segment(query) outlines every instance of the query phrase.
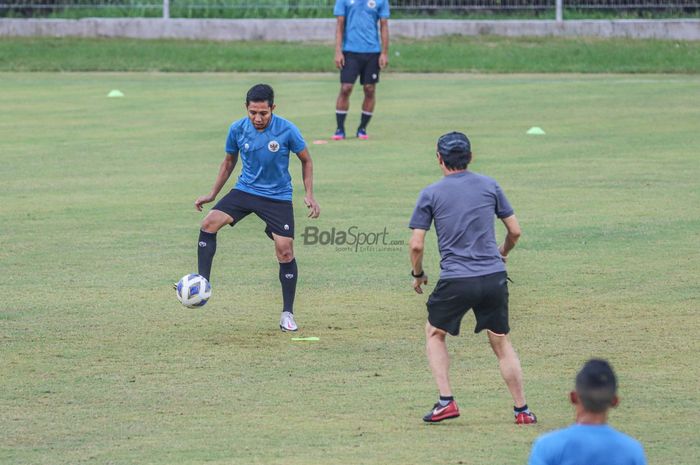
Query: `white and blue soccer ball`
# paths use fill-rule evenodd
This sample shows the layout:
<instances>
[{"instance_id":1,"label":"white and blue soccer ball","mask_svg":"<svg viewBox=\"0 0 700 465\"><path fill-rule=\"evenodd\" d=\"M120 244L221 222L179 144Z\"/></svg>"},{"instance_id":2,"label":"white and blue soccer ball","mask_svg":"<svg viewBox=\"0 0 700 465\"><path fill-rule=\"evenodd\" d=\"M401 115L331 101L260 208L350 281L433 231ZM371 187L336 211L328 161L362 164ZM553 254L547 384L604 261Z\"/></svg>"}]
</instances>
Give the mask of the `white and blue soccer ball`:
<instances>
[{"instance_id":1,"label":"white and blue soccer ball","mask_svg":"<svg viewBox=\"0 0 700 465\"><path fill-rule=\"evenodd\" d=\"M189 308L200 307L206 304L211 295L211 286L207 279L198 274L189 274L180 279L181 280L177 283L176 290L177 298L184 306Z\"/></svg>"}]
</instances>

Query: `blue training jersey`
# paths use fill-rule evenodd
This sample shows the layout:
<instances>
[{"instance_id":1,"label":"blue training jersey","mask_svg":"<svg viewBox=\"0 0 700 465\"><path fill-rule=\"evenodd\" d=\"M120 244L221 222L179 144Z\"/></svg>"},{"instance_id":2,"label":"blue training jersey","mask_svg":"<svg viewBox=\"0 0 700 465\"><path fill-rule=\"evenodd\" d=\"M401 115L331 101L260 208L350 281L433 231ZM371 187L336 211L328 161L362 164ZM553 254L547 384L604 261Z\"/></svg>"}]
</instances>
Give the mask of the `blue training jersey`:
<instances>
[{"instance_id":1,"label":"blue training jersey","mask_svg":"<svg viewBox=\"0 0 700 465\"><path fill-rule=\"evenodd\" d=\"M567 428L546 434L537 439L533 446L529 460L529 465L646 465L646 460L643 449L640 443L631 437L616 430L608 425L588 425L576 424Z\"/></svg>"},{"instance_id":2,"label":"blue training jersey","mask_svg":"<svg viewBox=\"0 0 700 465\"><path fill-rule=\"evenodd\" d=\"M230 127L225 148L226 153L231 154L239 153L242 164L241 173L234 188L252 194L278 200L291 201L293 191L289 169L290 152L299 153L307 146L298 128L292 123L285 119L273 114L267 127L262 131L256 130L249 118L245 117L233 123Z\"/></svg>"},{"instance_id":3,"label":"blue training jersey","mask_svg":"<svg viewBox=\"0 0 700 465\"><path fill-rule=\"evenodd\" d=\"M390 18L389 0L336 0L333 15L345 17L345 25L343 41L343 51L359 53L379 53L381 49L381 43L379 35L378 20Z\"/></svg>"}]
</instances>

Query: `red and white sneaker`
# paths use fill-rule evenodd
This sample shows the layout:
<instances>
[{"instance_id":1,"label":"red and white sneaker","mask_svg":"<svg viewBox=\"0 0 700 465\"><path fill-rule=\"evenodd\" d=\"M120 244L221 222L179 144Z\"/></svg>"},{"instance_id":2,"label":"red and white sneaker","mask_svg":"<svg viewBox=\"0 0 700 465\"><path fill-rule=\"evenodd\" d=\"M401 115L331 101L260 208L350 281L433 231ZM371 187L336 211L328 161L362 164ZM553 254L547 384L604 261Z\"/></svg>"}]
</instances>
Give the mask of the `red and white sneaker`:
<instances>
[{"instance_id":1,"label":"red and white sneaker","mask_svg":"<svg viewBox=\"0 0 700 465\"><path fill-rule=\"evenodd\" d=\"M456 403L453 399L445 406L441 406L439 402L434 405L433 409L429 412L423 417L423 421L431 423L439 422L448 419L459 417L460 413Z\"/></svg>"},{"instance_id":2,"label":"red and white sneaker","mask_svg":"<svg viewBox=\"0 0 700 465\"><path fill-rule=\"evenodd\" d=\"M525 411L527 412L522 412L515 414L515 423L519 425L535 424L537 421L535 414L529 411Z\"/></svg>"}]
</instances>

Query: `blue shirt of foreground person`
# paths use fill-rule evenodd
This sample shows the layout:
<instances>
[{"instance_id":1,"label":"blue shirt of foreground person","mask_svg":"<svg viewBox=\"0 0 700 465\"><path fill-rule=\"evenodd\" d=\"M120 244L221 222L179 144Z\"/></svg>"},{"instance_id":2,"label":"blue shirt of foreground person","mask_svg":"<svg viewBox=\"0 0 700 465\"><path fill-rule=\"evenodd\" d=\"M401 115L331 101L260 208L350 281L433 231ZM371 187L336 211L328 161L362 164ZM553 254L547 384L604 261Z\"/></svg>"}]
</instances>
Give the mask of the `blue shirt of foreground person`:
<instances>
[{"instance_id":1,"label":"blue shirt of foreground person","mask_svg":"<svg viewBox=\"0 0 700 465\"><path fill-rule=\"evenodd\" d=\"M594 359L588 361L577 375L575 389L570 394L570 399L575 408L576 423L564 429L548 433L537 439L533 446L529 460L529 465L646 465L646 460L642 446L637 440L616 430L607 424L608 411L619 404L615 374L607 361Z\"/></svg>"}]
</instances>

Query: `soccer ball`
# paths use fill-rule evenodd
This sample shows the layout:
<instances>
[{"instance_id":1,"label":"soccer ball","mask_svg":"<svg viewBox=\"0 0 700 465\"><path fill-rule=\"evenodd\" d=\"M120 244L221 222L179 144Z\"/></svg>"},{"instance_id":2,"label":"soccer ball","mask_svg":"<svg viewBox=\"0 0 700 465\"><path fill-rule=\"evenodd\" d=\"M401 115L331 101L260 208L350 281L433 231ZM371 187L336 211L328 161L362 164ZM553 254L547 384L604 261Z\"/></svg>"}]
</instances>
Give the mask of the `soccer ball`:
<instances>
[{"instance_id":1,"label":"soccer ball","mask_svg":"<svg viewBox=\"0 0 700 465\"><path fill-rule=\"evenodd\" d=\"M211 295L211 286L207 279L200 275L196 274L188 274L181 279L177 284L176 289L177 298L184 306L189 308L200 307L206 304Z\"/></svg>"}]
</instances>

